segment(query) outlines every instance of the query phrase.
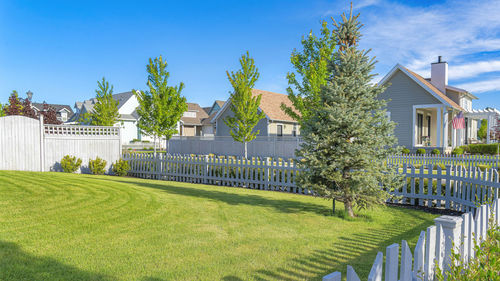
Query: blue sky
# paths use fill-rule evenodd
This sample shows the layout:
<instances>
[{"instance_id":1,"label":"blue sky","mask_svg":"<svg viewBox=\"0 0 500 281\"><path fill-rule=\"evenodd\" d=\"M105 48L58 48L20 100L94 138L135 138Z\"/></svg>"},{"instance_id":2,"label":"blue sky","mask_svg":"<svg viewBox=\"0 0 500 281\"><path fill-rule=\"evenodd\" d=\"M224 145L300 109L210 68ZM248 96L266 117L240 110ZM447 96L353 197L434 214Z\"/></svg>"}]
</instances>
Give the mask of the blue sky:
<instances>
[{"instance_id":1,"label":"blue sky","mask_svg":"<svg viewBox=\"0 0 500 281\"><path fill-rule=\"evenodd\" d=\"M337 17L350 6L348 1L102 1L19 1L1 0L0 5L0 102L5 103L11 91L15 89L22 94L31 89L34 94L34 100L73 105L75 101L95 96L96 81L104 76L113 84L115 93L137 89L145 89L147 58L163 55L167 59L172 83L184 82L186 87L183 93L189 101L208 107L216 99L226 100L231 88L224 71L238 69L238 59L247 49L254 58L261 74L256 88L283 93L287 86L286 73L292 70L289 58L292 50L300 47L300 38L311 30L318 34L321 19L330 21L331 16ZM500 8L500 1L400 1L367 0L353 2L363 24L361 46L366 49L371 48L378 61L376 72L383 76L398 62L427 77L430 72L430 65L440 54L450 65L450 85L465 88L480 98L472 104L474 108L494 107L500 108Z\"/></svg>"}]
</instances>

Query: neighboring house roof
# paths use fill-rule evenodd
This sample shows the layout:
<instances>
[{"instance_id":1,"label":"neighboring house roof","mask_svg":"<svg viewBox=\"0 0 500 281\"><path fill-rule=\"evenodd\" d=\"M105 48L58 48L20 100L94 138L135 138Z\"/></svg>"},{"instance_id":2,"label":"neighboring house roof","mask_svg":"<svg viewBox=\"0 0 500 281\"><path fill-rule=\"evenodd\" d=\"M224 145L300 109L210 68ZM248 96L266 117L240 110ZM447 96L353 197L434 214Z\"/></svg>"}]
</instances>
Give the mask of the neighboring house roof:
<instances>
[{"instance_id":1,"label":"neighboring house roof","mask_svg":"<svg viewBox=\"0 0 500 281\"><path fill-rule=\"evenodd\" d=\"M209 114L211 109L213 108L211 107L203 107L202 109L208 114Z\"/></svg>"},{"instance_id":2,"label":"neighboring house roof","mask_svg":"<svg viewBox=\"0 0 500 281\"><path fill-rule=\"evenodd\" d=\"M261 90L256 89L252 89L252 94L255 98L255 96L261 95L261 101L259 107L269 120L274 121L279 121L292 122L296 123L297 121L292 118L284 112L281 108L282 103L289 107L293 107L292 103L289 99L287 95ZM223 106L211 120L213 123L229 106L230 102L226 102Z\"/></svg>"},{"instance_id":3,"label":"neighboring house roof","mask_svg":"<svg viewBox=\"0 0 500 281\"><path fill-rule=\"evenodd\" d=\"M61 112L59 111L65 110L69 112L68 117L72 115L73 113L73 111L69 105L53 104L47 104L50 106L54 108L56 112ZM43 103L32 103L32 106L36 108L38 111L42 111L43 109Z\"/></svg>"},{"instance_id":4,"label":"neighboring house roof","mask_svg":"<svg viewBox=\"0 0 500 281\"><path fill-rule=\"evenodd\" d=\"M80 112L91 112L96 103L98 102L96 98L92 98L81 102L77 102L75 103L75 107L79 109ZM117 106L119 110L130 98L134 96L133 91L128 91L130 92L125 92L112 95L114 100L118 102ZM129 120L135 119L136 120L138 119L138 115L135 111L131 114L121 114L120 117L121 118Z\"/></svg>"},{"instance_id":5,"label":"neighboring house roof","mask_svg":"<svg viewBox=\"0 0 500 281\"><path fill-rule=\"evenodd\" d=\"M187 103L188 108L187 112L195 112L196 116L197 117L184 117L186 116L181 117L181 120L184 125L202 125L202 120L209 117L206 111L201 108L199 104L195 103Z\"/></svg>"},{"instance_id":6,"label":"neighboring house roof","mask_svg":"<svg viewBox=\"0 0 500 281\"><path fill-rule=\"evenodd\" d=\"M215 103L221 108L222 108L225 102L225 101L220 100L216 100Z\"/></svg>"},{"instance_id":7,"label":"neighboring house roof","mask_svg":"<svg viewBox=\"0 0 500 281\"><path fill-rule=\"evenodd\" d=\"M118 100L118 109L119 109L135 94L131 91L127 92L126 92L115 94L114 93L113 97L117 102Z\"/></svg>"},{"instance_id":8,"label":"neighboring house roof","mask_svg":"<svg viewBox=\"0 0 500 281\"><path fill-rule=\"evenodd\" d=\"M446 87L447 92L449 90L455 92L464 94L470 98L473 99L479 99L476 96L470 93L466 90L456 87L448 85Z\"/></svg>"},{"instance_id":9,"label":"neighboring house roof","mask_svg":"<svg viewBox=\"0 0 500 281\"><path fill-rule=\"evenodd\" d=\"M404 73L418 84L442 103L459 110L464 111L466 110L464 109L452 100L438 89L431 83L416 73L399 64L397 64L380 82L381 86L388 82L393 75L399 70Z\"/></svg>"}]
</instances>

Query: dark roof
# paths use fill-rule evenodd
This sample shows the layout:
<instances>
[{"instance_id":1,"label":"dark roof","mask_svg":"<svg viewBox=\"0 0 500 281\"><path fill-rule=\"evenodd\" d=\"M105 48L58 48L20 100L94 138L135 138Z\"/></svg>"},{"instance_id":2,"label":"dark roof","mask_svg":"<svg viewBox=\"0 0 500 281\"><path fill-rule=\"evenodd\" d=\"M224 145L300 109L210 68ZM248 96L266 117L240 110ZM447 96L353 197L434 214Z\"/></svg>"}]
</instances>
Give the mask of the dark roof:
<instances>
[{"instance_id":1,"label":"dark roof","mask_svg":"<svg viewBox=\"0 0 500 281\"><path fill-rule=\"evenodd\" d=\"M225 101L220 100L216 100L215 103L217 103L222 109L223 104L224 106Z\"/></svg>"},{"instance_id":2,"label":"dark roof","mask_svg":"<svg viewBox=\"0 0 500 281\"><path fill-rule=\"evenodd\" d=\"M126 92L115 94L114 93L113 97L117 102L118 100L118 109L119 109L134 95L132 91L128 91L130 92Z\"/></svg>"},{"instance_id":3,"label":"dark roof","mask_svg":"<svg viewBox=\"0 0 500 281\"><path fill-rule=\"evenodd\" d=\"M68 116L70 116L73 114L73 110L72 109L69 105L53 104L47 104L50 106L54 108L57 113L63 109L64 109L68 110L69 114ZM43 103L32 103L33 107L34 107L39 111L43 110Z\"/></svg>"},{"instance_id":4,"label":"dark roof","mask_svg":"<svg viewBox=\"0 0 500 281\"><path fill-rule=\"evenodd\" d=\"M213 107L204 107L202 108L208 115L209 113L212 108Z\"/></svg>"}]
</instances>

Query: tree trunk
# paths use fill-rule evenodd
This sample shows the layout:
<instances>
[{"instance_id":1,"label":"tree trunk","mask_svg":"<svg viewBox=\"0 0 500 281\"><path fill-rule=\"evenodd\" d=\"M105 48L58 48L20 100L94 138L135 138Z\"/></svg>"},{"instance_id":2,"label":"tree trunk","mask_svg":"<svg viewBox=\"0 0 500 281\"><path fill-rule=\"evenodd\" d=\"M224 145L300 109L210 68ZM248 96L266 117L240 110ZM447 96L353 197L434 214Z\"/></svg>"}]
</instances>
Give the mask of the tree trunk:
<instances>
[{"instance_id":1,"label":"tree trunk","mask_svg":"<svg viewBox=\"0 0 500 281\"><path fill-rule=\"evenodd\" d=\"M335 204L336 203L335 199L332 199L332 216L335 215L335 207L336 209Z\"/></svg>"},{"instance_id":2,"label":"tree trunk","mask_svg":"<svg viewBox=\"0 0 500 281\"><path fill-rule=\"evenodd\" d=\"M244 156L246 160L247 158L247 142L244 142Z\"/></svg>"},{"instance_id":3,"label":"tree trunk","mask_svg":"<svg viewBox=\"0 0 500 281\"><path fill-rule=\"evenodd\" d=\"M349 199L344 202L345 210L345 211L349 216L350 217L354 217L354 214L351 200Z\"/></svg>"},{"instance_id":4,"label":"tree trunk","mask_svg":"<svg viewBox=\"0 0 500 281\"><path fill-rule=\"evenodd\" d=\"M153 142L154 148L154 156L156 156L156 134L154 137L154 144Z\"/></svg>"}]
</instances>

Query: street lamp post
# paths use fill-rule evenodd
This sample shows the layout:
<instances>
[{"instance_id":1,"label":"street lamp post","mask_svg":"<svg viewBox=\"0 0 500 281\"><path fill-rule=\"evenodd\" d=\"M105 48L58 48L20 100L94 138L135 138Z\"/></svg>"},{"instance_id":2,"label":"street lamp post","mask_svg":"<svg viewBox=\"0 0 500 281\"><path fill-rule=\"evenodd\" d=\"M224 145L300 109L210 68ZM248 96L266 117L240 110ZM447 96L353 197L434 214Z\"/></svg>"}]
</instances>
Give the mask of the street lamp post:
<instances>
[{"instance_id":1,"label":"street lamp post","mask_svg":"<svg viewBox=\"0 0 500 281\"><path fill-rule=\"evenodd\" d=\"M26 94L29 101L33 100L32 99L33 94L29 89L28 92Z\"/></svg>"}]
</instances>

